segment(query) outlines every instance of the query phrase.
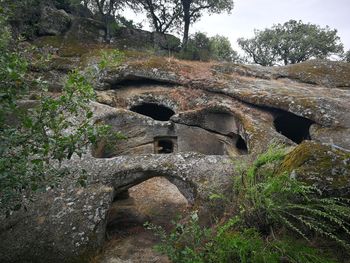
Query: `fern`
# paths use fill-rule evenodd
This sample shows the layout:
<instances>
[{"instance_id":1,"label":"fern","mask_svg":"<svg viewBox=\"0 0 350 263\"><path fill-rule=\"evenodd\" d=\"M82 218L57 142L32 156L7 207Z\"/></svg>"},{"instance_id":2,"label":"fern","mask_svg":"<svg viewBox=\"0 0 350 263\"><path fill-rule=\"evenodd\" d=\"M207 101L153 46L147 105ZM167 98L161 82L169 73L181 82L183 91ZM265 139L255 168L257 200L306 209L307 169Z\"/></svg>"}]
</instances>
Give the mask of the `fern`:
<instances>
[{"instance_id":1,"label":"fern","mask_svg":"<svg viewBox=\"0 0 350 263\"><path fill-rule=\"evenodd\" d=\"M273 145L266 152L258 157L251 167L244 172L238 182L241 182L236 191L238 197L238 203L244 218L261 218L261 215L265 215L258 224L266 224L265 229L272 225L275 227L283 226L296 233L308 241L315 235L320 235L328 239L335 241L340 245L350 252L350 200L345 198L323 197L321 192L317 187L307 185L288 176L288 174L275 174L274 168L283 157L286 151L281 146ZM266 165L269 169L260 169Z\"/></svg>"}]
</instances>

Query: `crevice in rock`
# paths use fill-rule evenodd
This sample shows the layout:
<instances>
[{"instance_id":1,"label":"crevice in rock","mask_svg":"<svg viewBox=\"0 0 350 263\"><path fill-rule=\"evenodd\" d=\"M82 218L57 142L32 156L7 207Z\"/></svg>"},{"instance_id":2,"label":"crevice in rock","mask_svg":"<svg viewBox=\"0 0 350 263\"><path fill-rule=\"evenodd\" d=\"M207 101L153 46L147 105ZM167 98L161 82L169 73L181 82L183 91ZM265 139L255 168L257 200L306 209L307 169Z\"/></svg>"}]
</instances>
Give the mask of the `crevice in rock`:
<instances>
[{"instance_id":1,"label":"crevice in rock","mask_svg":"<svg viewBox=\"0 0 350 263\"><path fill-rule=\"evenodd\" d=\"M274 124L276 131L280 133L294 142L298 144L305 140L310 140L311 138L309 130L314 121L306 118L301 117L289 112L280 110L275 110Z\"/></svg>"},{"instance_id":2,"label":"crevice in rock","mask_svg":"<svg viewBox=\"0 0 350 263\"><path fill-rule=\"evenodd\" d=\"M132 77L126 77L125 79L119 80L121 81L111 83L111 88L114 89L122 88L126 87L130 87L149 86L154 86L154 85L167 87L171 87L176 85L176 84L166 80L163 81L154 79L140 77L134 76L130 76Z\"/></svg>"},{"instance_id":3,"label":"crevice in rock","mask_svg":"<svg viewBox=\"0 0 350 263\"><path fill-rule=\"evenodd\" d=\"M145 103L145 102L138 105L131 107L130 110L131 111L150 117L155 120L164 121L168 121L175 113L173 110L163 105L155 103Z\"/></svg>"},{"instance_id":4,"label":"crevice in rock","mask_svg":"<svg viewBox=\"0 0 350 263\"><path fill-rule=\"evenodd\" d=\"M237 139L235 143L233 140L233 146L235 146L240 154L243 155L248 154L249 152L246 141L244 140L240 134L235 133L231 132L230 134L226 134L215 131L211 129L205 128L199 125L190 125L190 124L178 121L170 120L175 123L176 123L190 127L195 127L217 135L226 137L229 141L234 139L237 135Z\"/></svg>"},{"instance_id":5,"label":"crevice in rock","mask_svg":"<svg viewBox=\"0 0 350 263\"><path fill-rule=\"evenodd\" d=\"M230 135L222 133L221 133L217 131L211 129L205 128L199 125L191 124L179 121L175 120L177 121L171 120L172 122L183 125L190 127L194 127L202 129L208 132L223 136L229 137L232 135L228 134Z\"/></svg>"}]
</instances>

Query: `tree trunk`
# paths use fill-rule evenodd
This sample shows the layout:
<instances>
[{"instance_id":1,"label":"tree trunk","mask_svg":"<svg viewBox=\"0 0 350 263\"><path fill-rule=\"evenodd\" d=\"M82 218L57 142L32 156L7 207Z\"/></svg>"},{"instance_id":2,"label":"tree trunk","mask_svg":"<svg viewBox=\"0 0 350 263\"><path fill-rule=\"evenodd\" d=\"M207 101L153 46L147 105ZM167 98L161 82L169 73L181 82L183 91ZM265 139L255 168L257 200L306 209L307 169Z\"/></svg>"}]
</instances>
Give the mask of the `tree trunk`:
<instances>
[{"instance_id":1,"label":"tree trunk","mask_svg":"<svg viewBox=\"0 0 350 263\"><path fill-rule=\"evenodd\" d=\"M190 10L191 0L182 0L183 9L184 15L184 28L183 37L183 41L182 45L183 49L186 49L188 41L189 35L189 29L191 17L190 16Z\"/></svg>"},{"instance_id":2,"label":"tree trunk","mask_svg":"<svg viewBox=\"0 0 350 263\"><path fill-rule=\"evenodd\" d=\"M110 21L110 16L107 14L105 17L106 34L105 39L107 43L110 43L111 34L110 29L110 24L109 19Z\"/></svg>"}]
</instances>

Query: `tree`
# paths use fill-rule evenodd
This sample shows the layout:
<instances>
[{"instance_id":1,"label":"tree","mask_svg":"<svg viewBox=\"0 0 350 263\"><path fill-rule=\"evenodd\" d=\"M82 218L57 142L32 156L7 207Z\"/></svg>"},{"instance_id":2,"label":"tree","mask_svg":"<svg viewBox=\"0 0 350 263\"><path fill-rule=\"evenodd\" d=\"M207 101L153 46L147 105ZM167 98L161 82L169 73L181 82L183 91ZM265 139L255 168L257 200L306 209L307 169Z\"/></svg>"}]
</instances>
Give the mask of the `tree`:
<instances>
[{"instance_id":1,"label":"tree","mask_svg":"<svg viewBox=\"0 0 350 263\"><path fill-rule=\"evenodd\" d=\"M215 36L210 38L210 42L211 58L216 60L223 61L228 61L232 62L237 60L238 56L237 52L232 49L231 44L228 38L223 36L217 35Z\"/></svg>"},{"instance_id":2,"label":"tree","mask_svg":"<svg viewBox=\"0 0 350 263\"><path fill-rule=\"evenodd\" d=\"M206 11L210 14L216 14L221 13L225 11L229 13L233 8L233 0L181 0L182 10L182 15L181 15L183 23L183 47L186 48L189 36L189 28L191 23L195 23L202 16L204 11Z\"/></svg>"},{"instance_id":3,"label":"tree","mask_svg":"<svg viewBox=\"0 0 350 263\"><path fill-rule=\"evenodd\" d=\"M121 9L125 7L127 3L127 1L123 0L84 0L83 4L88 7L95 13L96 13L100 14L102 18L106 28L106 35L105 37L107 42L109 42L111 37L111 24L113 21L115 17L117 10Z\"/></svg>"},{"instance_id":4,"label":"tree","mask_svg":"<svg viewBox=\"0 0 350 263\"><path fill-rule=\"evenodd\" d=\"M195 34L189 37L188 43L186 49L182 50L181 54L180 56L185 59L194 60L206 61L211 60L228 61L230 62L235 61L239 58L237 54L232 48L230 42L227 37L217 35L213 37L208 37L205 33L201 32L196 32Z\"/></svg>"},{"instance_id":5,"label":"tree","mask_svg":"<svg viewBox=\"0 0 350 263\"><path fill-rule=\"evenodd\" d=\"M346 62L350 62L350 50L348 50L344 55L344 61Z\"/></svg>"},{"instance_id":6,"label":"tree","mask_svg":"<svg viewBox=\"0 0 350 263\"><path fill-rule=\"evenodd\" d=\"M139 11L139 7L147 12L147 15L150 20L153 27L156 32L165 33L173 28L179 27L181 11L181 6L178 0L133 0L137 4L133 8Z\"/></svg>"},{"instance_id":7,"label":"tree","mask_svg":"<svg viewBox=\"0 0 350 263\"><path fill-rule=\"evenodd\" d=\"M239 38L238 43L243 50L251 57L254 63L259 64L265 66L273 66L277 58L277 52L271 47L273 46L272 41L273 38L272 31L267 29L262 33L258 31L255 31L255 37L251 39L247 39Z\"/></svg>"},{"instance_id":8,"label":"tree","mask_svg":"<svg viewBox=\"0 0 350 263\"><path fill-rule=\"evenodd\" d=\"M158 32L164 33L171 29L178 29L182 28L183 36L182 46L186 49L189 38L189 26L199 20L205 11L206 11L210 14L225 12L230 12L233 7L233 0L133 0L136 4L146 11L148 16L152 22L154 29ZM138 6L133 8L138 10Z\"/></svg>"},{"instance_id":9,"label":"tree","mask_svg":"<svg viewBox=\"0 0 350 263\"><path fill-rule=\"evenodd\" d=\"M200 32L196 32L194 35L189 38L187 46L182 52L182 58L193 60L208 61L210 58L211 53L210 40L206 35L205 33Z\"/></svg>"},{"instance_id":10,"label":"tree","mask_svg":"<svg viewBox=\"0 0 350 263\"><path fill-rule=\"evenodd\" d=\"M324 29L317 25L311 24L305 24L301 21L290 20L282 25L280 24L275 25L270 29L266 29L262 31L256 30L254 38L248 39L242 38L237 41L240 46L253 60L256 63L266 66L283 63L284 65L293 64L305 61L311 58L317 58L324 59L334 53L341 53L343 50L343 46L340 42L340 38L337 35L337 30L331 30L327 25Z\"/></svg>"}]
</instances>

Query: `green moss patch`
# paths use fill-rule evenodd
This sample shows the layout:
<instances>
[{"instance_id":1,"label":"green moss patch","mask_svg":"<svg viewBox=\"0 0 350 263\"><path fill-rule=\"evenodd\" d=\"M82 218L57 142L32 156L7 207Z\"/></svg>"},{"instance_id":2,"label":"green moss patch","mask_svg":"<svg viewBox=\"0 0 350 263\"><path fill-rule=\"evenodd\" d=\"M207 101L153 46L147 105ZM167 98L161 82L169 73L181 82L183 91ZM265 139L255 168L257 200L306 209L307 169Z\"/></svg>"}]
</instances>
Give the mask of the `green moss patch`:
<instances>
[{"instance_id":1,"label":"green moss patch","mask_svg":"<svg viewBox=\"0 0 350 263\"><path fill-rule=\"evenodd\" d=\"M321 189L332 194L344 196L350 196L350 153L334 147L309 141L304 141L286 156L282 162L281 166L279 168L279 173L287 172L292 176L297 178L310 184L315 184Z\"/></svg>"},{"instance_id":2,"label":"green moss patch","mask_svg":"<svg viewBox=\"0 0 350 263\"><path fill-rule=\"evenodd\" d=\"M282 77L285 77L297 79L303 82L322 85L329 87L338 87L348 89L350 89L350 63L331 61L312 60L306 62L292 65L282 68Z\"/></svg>"}]
</instances>

